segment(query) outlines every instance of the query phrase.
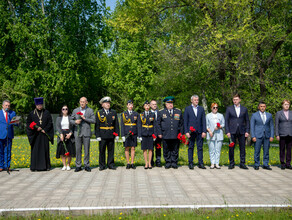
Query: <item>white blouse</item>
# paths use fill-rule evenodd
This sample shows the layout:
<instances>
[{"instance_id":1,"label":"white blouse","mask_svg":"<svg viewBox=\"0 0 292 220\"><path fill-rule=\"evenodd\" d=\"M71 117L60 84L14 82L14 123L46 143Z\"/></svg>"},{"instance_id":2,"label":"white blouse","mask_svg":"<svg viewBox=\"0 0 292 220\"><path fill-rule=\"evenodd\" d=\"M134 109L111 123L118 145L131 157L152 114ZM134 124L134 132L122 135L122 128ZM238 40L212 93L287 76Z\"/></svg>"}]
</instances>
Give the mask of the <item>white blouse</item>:
<instances>
[{"instance_id":1,"label":"white blouse","mask_svg":"<svg viewBox=\"0 0 292 220\"><path fill-rule=\"evenodd\" d=\"M69 129L69 117L67 116L63 116L61 122L61 128L62 130Z\"/></svg>"}]
</instances>

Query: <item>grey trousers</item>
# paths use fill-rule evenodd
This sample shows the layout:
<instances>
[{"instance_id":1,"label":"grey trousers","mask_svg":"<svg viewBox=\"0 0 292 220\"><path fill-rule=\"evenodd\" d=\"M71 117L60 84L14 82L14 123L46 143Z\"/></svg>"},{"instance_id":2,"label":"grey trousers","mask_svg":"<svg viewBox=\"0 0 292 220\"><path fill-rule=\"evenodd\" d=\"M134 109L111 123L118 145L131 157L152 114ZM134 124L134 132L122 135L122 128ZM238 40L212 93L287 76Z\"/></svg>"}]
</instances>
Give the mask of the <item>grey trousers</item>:
<instances>
[{"instance_id":1,"label":"grey trousers","mask_svg":"<svg viewBox=\"0 0 292 220\"><path fill-rule=\"evenodd\" d=\"M84 165L85 167L89 167L90 166L89 162L90 156L90 137L87 137L84 136L80 137L75 137L76 155L76 162L75 160L76 167L81 167L82 163L82 143L84 146Z\"/></svg>"}]
</instances>

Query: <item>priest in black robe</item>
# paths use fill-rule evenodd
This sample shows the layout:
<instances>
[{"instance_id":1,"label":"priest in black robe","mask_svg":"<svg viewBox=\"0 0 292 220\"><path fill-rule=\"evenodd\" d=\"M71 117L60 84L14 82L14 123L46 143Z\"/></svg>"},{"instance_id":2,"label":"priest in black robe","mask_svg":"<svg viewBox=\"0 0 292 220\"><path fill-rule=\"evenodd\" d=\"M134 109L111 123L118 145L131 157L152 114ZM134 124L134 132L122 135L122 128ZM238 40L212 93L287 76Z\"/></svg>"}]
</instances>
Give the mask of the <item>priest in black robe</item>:
<instances>
[{"instance_id":1,"label":"priest in black robe","mask_svg":"<svg viewBox=\"0 0 292 220\"><path fill-rule=\"evenodd\" d=\"M43 108L43 97L39 97L34 99L36 107L32 112L30 112L27 118L27 134L31 148L31 163L30 167L31 171L46 171L50 170L51 166L50 161L50 154L49 141L53 144L54 140L54 131L52 119L51 115L49 111Z\"/></svg>"}]
</instances>

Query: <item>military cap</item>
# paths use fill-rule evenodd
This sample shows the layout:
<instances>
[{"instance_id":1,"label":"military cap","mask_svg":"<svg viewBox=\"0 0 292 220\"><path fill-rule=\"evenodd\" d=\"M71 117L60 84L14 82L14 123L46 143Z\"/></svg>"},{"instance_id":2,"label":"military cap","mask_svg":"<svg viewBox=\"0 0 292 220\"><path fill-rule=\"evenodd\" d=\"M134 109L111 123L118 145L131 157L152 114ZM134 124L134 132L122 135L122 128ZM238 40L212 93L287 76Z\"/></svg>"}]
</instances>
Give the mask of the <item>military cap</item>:
<instances>
[{"instance_id":1,"label":"military cap","mask_svg":"<svg viewBox=\"0 0 292 220\"><path fill-rule=\"evenodd\" d=\"M128 100L127 103L128 104L133 104L133 101L132 100Z\"/></svg>"},{"instance_id":2,"label":"military cap","mask_svg":"<svg viewBox=\"0 0 292 220\"><path fill-rule=\"evenodd\" d=\"M149 104L148 100L146 100L143 105L148 104Z\"/></svg>"},{"instance_id":3,"label":"military cap","mask_svg":"<svg viewBox=\"0 0 292 220\"><path fill-rule=\"evenodd\" d=\"M104 97L98 102L101 104L105 102L111 102L111 98L107 96L105 97Z\"/></svg>"},{"instance_id":4,"label":"military cap","mask_svg":"<svg viewBox=\"0 0 292 220\"><path fill-rule=\"evenodd\" d=\"M174 103L175 99L173 96L167 96L169 97L165 97L163 101L163 102Z\"/></svg>"}]
</instances>

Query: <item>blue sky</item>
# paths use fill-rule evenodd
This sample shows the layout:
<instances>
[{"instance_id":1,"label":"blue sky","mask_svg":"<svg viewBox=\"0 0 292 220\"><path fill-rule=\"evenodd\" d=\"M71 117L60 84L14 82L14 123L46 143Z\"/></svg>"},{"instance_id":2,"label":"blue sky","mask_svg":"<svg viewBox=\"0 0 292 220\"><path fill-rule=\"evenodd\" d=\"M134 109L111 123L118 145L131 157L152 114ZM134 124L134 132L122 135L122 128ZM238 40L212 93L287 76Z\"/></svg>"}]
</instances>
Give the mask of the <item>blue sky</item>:
<instances>
[{"instance_id":1,"label":"blue sky","mask_svg":"<svg viewBox=\"0 0 292 220\"><path fill-rule=\"evenodd\" d=\"M106 0L106 5L110 7L111 11L113 11L115 7L116 0Z\"/></svg>"}]
</instances>

